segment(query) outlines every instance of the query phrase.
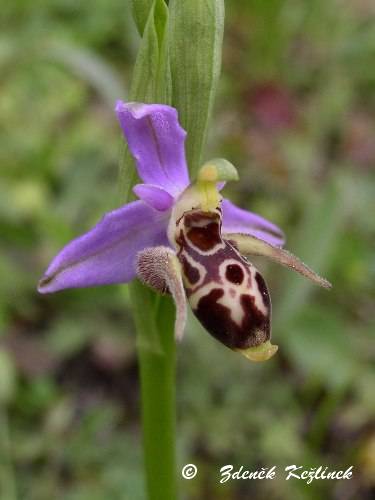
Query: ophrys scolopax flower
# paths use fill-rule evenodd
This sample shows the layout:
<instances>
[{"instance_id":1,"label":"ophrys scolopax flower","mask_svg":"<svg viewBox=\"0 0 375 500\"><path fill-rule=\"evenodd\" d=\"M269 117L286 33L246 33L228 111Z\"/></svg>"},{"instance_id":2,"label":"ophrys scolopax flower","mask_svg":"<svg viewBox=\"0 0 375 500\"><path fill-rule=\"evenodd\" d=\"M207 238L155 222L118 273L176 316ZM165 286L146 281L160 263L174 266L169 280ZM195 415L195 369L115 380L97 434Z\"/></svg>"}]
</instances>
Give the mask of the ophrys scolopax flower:
<instances>
[{"instance_id":1,"label":"ophrys scolopax flower","mask_svg":"<svg viewBox=\"0 0 375 500\"><path fill-rule=\"evenodd\" d=\"M161 293L171 293L176 303L176 337L181 338L185 326L187 298L195 315L210 334L230 348L239 351L251 360L262 361L272 356L278 348L270 344L271 330L271 301L265 281L259 272L245 257L253 255L265 256L302 274L323 287L330 287L329 283L311 270L296 257L282 248L284 237L282 231L275 225L258 215L241 209L219 195L222 183L239 178L235 169L227 160L217 159L207 162L200 170L196 180L190 184L185 157L184 143L186 134L179 124L176 110L170 106L155 104L125 103L118 101L116 112L132 154L135 159L139 177L145 182L132 188L139 199L109 213L89 232L69 243L52 261L38 287L40 293L49 293L64 289L128 282L137 276L145 283Z\"/></svg>"}]
</instances>

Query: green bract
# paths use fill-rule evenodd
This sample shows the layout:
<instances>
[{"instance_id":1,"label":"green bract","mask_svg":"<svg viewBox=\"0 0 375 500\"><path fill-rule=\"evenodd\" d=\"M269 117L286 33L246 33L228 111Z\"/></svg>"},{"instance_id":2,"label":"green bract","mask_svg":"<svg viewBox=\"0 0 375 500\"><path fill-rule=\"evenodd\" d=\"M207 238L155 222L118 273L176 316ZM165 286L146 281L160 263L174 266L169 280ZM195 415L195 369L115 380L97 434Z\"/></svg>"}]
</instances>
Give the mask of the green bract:
<instances>
[{"instance_id":1,"label":"green bract","mask_svg":"<svg viewBox=\"0 0 375 500\"><path fill-rule=\"evenodd\" d=\"M176 0L170 0L170 52L173 87L173 105L178 111L182 126L187 132L186 152L190 173L194 175L201 164L202 151L205 145L209 121L217 88L221 65L221 52L224 24L224 0L190 0L186 1Z\"/></svg>"}]
</instances>

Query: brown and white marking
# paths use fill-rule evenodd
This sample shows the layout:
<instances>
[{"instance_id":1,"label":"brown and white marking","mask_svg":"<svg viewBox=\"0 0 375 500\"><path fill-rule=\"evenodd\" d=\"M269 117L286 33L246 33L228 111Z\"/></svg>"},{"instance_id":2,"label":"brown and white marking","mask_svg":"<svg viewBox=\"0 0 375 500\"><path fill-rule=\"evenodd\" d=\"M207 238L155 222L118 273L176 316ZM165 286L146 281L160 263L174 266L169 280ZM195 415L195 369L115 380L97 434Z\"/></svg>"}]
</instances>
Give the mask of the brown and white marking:
<instances>
[{"instance_id":1,"label":"brown and white marking","mask_svg":"<svg viewBox=\"0 0 375 500\"><path fill-rule=\"evenodd\" d=\"M215 211L207 212L197 209L186 211L176 223L175 240L177 248L177 256L181 265L185 290L190 304L196 316L209 333L229 347L235 349L244 349L260 345L270 338L271 303L265 282L255 267L245 259L231 243L221 237L221 211L218 207Z\"/></svg>"}]
</instances>

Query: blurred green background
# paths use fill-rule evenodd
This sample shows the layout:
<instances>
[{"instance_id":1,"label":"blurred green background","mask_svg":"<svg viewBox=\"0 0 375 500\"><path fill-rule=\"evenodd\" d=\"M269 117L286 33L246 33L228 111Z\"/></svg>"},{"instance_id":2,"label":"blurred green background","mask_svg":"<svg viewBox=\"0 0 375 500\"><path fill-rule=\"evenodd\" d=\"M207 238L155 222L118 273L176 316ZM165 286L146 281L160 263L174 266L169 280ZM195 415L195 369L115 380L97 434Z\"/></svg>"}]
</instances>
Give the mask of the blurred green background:
<instances>
[{"instance_id":1,"label":"blurred green background","mask_svg":"<svg viewBox=\"0 0 375 500\"><path fill-rule=\"evenodd\" d=\"M269 363L254 365L217 343L191 318L185 340L178 347L178 466L193 462L200 468L196 480L180 482L182 498L195 500L282 499L373 499L375 484L374 260L375 72L375 6L373 0L228 0L222 76L206 156L225 156L239 168L242 182L228 186L225 193L244 207L258 212L282 226L288 236L288 248L335 284L332 291L319 290L302 278L272 264L257 262L268 282L273 298L273 342L279 345L279 352ZM115 286L62 292L52 296L38 296L34 287L50 260L63 245L95 223L103 212L122 203L117 183L122 137L112 108L116 97L126 98L138 41L126 0L97 0L90 2L67 0L3 0L1 7L0 62L0 500L129 500L144 500L140 432L139 391L134 330L126 287ZM282 471L289 464L340 469L355 465L351 481L285 481ZM227 463L252 469L277 465L280 473L277 480L218 482L220 468Z\"/></svg>"}]
</instances>

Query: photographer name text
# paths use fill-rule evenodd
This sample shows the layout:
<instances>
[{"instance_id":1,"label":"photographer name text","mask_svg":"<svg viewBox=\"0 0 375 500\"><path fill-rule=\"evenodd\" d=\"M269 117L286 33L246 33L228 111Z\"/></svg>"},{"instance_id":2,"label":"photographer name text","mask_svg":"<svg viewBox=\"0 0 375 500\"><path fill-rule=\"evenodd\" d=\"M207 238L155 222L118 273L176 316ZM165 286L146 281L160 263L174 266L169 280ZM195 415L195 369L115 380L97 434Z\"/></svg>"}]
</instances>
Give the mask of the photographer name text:
<instances>
[{"instance_id":1,"label":"photographer name text","mask_svg":"<svg viewBox=\"0 0 375 500\"><path fill-rule=\"evenodd\" d=\"M348 467L346 470L331 470L326 466L321 466L313 468L306 468L301 465L287 465L282 471L285 480L301 480L309 484L316 480L344 480L351 479L353 472L353 466ZM278 477L279 472L277 466L273 466L269 468L260 468L262 469L252 471L246 470L244 466L235 469L233 465L224 465L220 470L220 483L224 483L231 480L272 480Z\"/></svg>"}]
</instances>

